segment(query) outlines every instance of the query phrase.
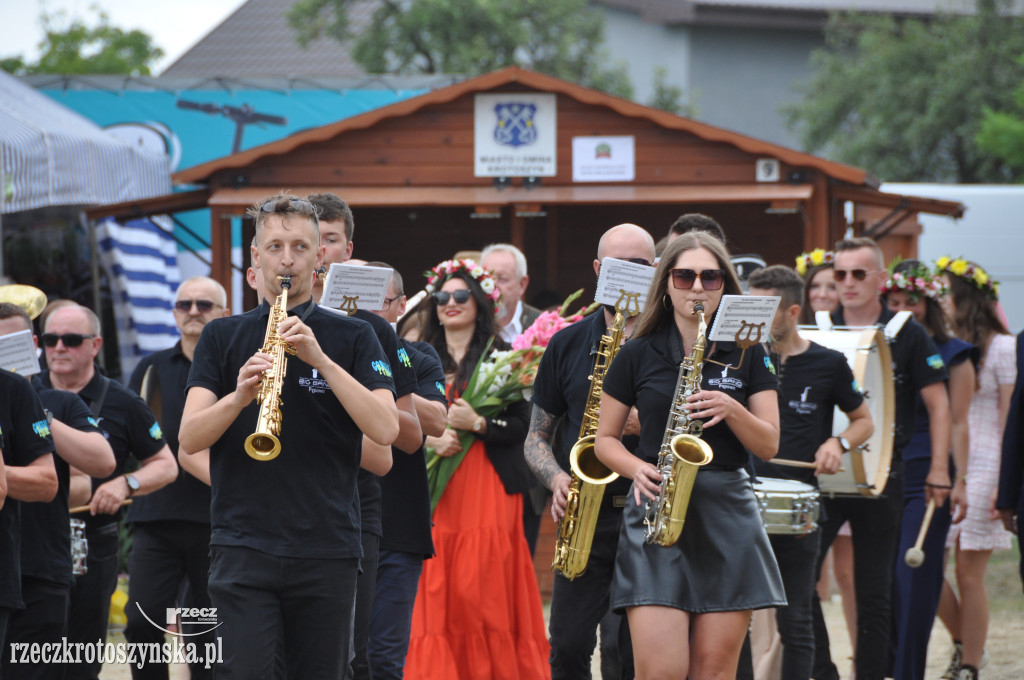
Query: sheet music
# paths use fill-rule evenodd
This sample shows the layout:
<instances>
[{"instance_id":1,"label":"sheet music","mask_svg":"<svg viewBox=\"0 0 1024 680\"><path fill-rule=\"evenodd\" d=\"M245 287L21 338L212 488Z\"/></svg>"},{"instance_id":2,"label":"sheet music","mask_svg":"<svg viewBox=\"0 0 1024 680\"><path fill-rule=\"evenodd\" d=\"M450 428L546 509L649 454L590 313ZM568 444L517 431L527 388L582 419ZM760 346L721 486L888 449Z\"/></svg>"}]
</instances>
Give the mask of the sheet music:
<instances>
[{"instance_id":1,"label":"sheet music","mask_svg":"<svg viewBox=\"0 0 1024 680\"><path fill-rule=\"evenodd\" d=\"M737 332L742 330L741 339L746 339L745 334L753 329L750 340L757 336L757 326L761 325L760 334L761 341L767 341L776 310L781 299L779 296L749 296L725 295L722 299L713 325L707 337L713 341L735 341Z\"/></svg>"},{"instance_id":2,"label":"sheet music","mask_svg":"<svg viewBox=\"0 0 1024 680\"><path fill-rule=\"evenodd\" d=\"M41 372L37 350L32 339L32 331L24 330L0 336L0 368L12 371L23 376L30 376Z\"/></svg>"},{"instance_id":3,"label":"sheet music","mask_svg":"<svg viewBox=\"0 0 1024 680\"><path fill-rule=\"evenodd\" d=\"M387 268L337 263L332 263L326 278L320 304L328 308L339 309L346 301L346 297L350 300L354 298L358 309L367 310L382 310L393 271L391 268Z\"/></svg>"},{"instance_id":4,"label":"sheet music","mask_svg":"<svg viewBox=\"0 0 1024 680\"><path fill-rule=\"evenodd\" d=\"M607 257L602 259L600 273L595 294L595 302L612 306L618 301L623 290L627 293L639 293L639 307L641 311L645 308L647 294L656 268Z\"/></svg>"}]
</instances>

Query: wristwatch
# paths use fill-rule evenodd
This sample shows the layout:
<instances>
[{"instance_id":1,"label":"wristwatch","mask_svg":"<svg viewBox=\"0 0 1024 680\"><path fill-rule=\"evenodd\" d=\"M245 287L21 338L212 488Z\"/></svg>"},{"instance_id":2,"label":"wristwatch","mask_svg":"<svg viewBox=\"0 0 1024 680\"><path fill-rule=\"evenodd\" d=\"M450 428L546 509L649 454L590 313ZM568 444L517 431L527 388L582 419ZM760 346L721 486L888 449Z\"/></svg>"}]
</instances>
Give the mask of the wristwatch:
<instances>
[{"instance_id":1,"label":"wristwatch","mask_svg":"<svg viewBox=\"0 0 1024 680\"><path fill-rule=\"evenodd\" d=\"M848 452L851 448L849 441L845 438L840 436L835 437L839 443L841 447L843 452Z\"/></svg>"},{"instance_id":2,"label":"wristwatch","mask_svg":"<svg viewBox=\"0 0 1024 680\"><path fill-rule=\"evenodd\" d=\"M487 420L482 416L478 416L474 422L472 426L473 432L477 433L481 432Z\"/></svg>"},{"instance_id":3,"label":"wristwatch","mask_svg":"<svg viewBox=\"0 0 1024 680\"><path fill-rule=\"evenodd\" d=\"M140 488L140 484L137 478L131 473L126 473L124 477L128 486L129 491L128 493L128 497L132 497Z\"/></svg>"}]
</instances>

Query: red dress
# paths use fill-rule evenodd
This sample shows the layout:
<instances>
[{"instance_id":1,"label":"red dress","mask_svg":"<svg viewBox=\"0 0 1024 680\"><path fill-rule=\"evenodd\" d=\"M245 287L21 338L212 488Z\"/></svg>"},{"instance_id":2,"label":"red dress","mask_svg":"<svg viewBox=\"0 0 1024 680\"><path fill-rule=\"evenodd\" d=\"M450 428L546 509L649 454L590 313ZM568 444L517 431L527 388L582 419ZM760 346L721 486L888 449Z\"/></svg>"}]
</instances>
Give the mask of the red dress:
<instances>
[{"instance_id":1,"label":"red dress","mask_svg":"<svg viewBox=\"0 0 1024 680\"><path fill-rule=\"evenodd\" d=\"M434 514L433 539L437 556L425 561L413 613L410 644L405 670L405 680L538 680L551 678L548 662L549 646L545 634L542 606L529 549L522 530L522 495L509 495L488 458L483 443L476 439L448 484Z\"/></svg>"}]
</instances>

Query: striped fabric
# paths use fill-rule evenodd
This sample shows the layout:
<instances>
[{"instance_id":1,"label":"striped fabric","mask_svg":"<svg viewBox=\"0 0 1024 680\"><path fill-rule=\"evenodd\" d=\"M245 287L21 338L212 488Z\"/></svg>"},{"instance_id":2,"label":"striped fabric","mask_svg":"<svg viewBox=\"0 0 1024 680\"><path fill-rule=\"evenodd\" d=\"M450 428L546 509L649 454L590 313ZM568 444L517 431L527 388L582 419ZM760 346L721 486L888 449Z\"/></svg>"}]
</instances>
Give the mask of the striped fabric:
<instances>
[{"instance_id":1,"label":"striped fabric","mask_svg":"<svg viewBox=\"0 0 1024 680\"><path fill-rule=\"evenodd\" d=\"M96 226L102 267L108 272L116 322L123 373L128 376L142 356L172 346L179 338L172 311L173 304L180 279L175 242L149 219L132 220L123 225L109 218ZM173 226L168 218L159 216L154 218L163 229L170 230Z\"/></svg>"},{"instance_id":2,"label":"striped fabric","mask_svg":"<svg viewBox=\"0 0 1024 680\"><path fill-rule=\"evenodd\" d=\"M0 215L49 206L106 204L171 193L168 158L135 147L106 133L95 124L7 74L0 71Z\"/></svg>"}]
</instances>

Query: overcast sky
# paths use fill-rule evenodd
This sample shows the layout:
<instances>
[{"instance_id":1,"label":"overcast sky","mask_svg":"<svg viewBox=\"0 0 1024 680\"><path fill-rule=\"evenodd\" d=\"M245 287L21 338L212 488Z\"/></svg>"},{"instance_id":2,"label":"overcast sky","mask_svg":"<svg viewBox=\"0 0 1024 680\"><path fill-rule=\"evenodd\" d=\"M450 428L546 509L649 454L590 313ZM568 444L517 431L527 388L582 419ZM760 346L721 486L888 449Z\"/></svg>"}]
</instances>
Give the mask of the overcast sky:
<instances>
[{"instance_id":1,"label":"overcast sky","mask_svg":"<svg viewBox=\"0 0 1024 680\"><path fill-rule=\"evenodd\" d=\"M95 13L89 9L93 4L99 5L109 16L112 24L126 30L137 28L146 31L165 52L163 60L157 64L154 73L158 73L197 42L242 4L245 0L48 0L45 4L39 0L0 0L0 58L21 54L30 62L38 56L38 44L43 38L39 17L44 6L51 15L63 10L70 15L85 19L90 26L95 24Z\"/></svg>"}]
</instances>

